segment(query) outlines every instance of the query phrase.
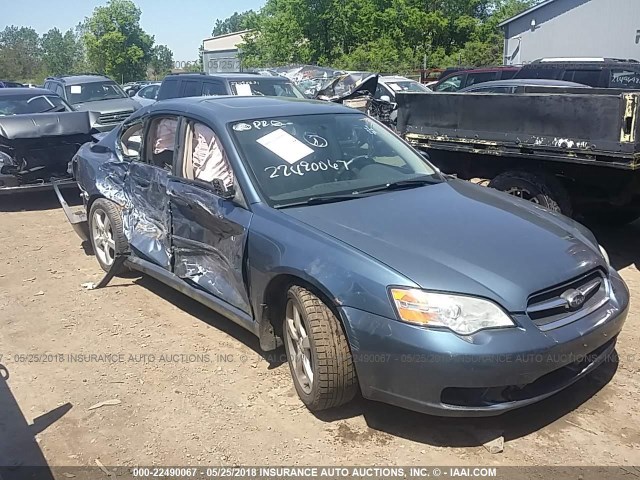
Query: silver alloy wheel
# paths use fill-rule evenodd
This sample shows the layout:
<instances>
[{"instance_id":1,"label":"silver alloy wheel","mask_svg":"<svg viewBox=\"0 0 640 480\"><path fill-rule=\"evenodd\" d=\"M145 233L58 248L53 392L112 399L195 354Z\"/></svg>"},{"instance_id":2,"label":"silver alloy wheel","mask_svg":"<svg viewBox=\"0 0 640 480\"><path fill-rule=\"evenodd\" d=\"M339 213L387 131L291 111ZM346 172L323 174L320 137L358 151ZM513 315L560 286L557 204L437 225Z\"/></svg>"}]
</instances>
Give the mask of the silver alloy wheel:
<instances>
[{"instance_id":1,"label":"silver alloy wheel","mask_svg":"<svg viewBox=\"0 0 640 480\"><path fill-rule=\"evenodd\" d=\"M521 199L529 201L533 203L540 204L539 199L535 196L528 190L524 188L518 187L513 187L506 190L505 189L505 193L512 195Z\"/></svg>"},{"instance_id":2,"label":"silver alloy wheel","mask_svg":"<svg viewBox=\"0 0 640 480\"><path fill-rule=\"evenodd\" d=\"M113 230L107 213L102 208L97 208L94 212L91 224L92 226L92 235L95 253L104 265L109 266L113 263L115 256L115 242L113 238Z\"/></svg>"},{"instance_id":3,"label":"silver alloy wheel","mask_svg":"<svg viewBox=\"0 0 640 480\"><path fill-rule=\"evenodd\" d=\"M289 355L291 356L290 360L293 364L293 370L299 385L306 394L310 394L312 389L313 381L312 359L310 341L304 326L300 312L294 301L289 300L286 309L286 315L287 339Z\"/></svg>"}]
</instances>

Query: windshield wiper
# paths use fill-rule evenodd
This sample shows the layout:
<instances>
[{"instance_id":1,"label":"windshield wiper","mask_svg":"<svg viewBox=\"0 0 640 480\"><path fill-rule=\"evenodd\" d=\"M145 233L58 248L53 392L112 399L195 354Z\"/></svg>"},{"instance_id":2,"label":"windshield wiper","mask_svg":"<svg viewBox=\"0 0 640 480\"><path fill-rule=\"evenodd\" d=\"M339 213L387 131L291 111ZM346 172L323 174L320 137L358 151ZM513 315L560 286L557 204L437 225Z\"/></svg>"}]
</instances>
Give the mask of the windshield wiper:
<instances>
[{"instance_id":1,"label":"windshield wiper","mask_svg":"<svg viewBox=\"0 0 640 480\"><path fill-rule=\"evenodd\" d=\"M353 194L345 195L333 195L317 196L311 197L306 200L298 202L286 204L278 204L273 207L278 209L285 208L310 205L317 205L351 200L357 198L361 198L365 195L360 195L358 192Z\"/></svg>"},{"instance_id":2,"label":"windshield wiper","mask_svg":"<svg viewBox=\"0 0 640 480\"><path fill-rule=\"evenodd\" d=\"M411 179L401 180L382 185L359 190L353 193L358 194L364 194L377 192L391 190L396 190L406 188L411 188L420 187L420 186L437 184L442 182L442 180L429 176L424 176Z\"/></svg>"}]
</instances>

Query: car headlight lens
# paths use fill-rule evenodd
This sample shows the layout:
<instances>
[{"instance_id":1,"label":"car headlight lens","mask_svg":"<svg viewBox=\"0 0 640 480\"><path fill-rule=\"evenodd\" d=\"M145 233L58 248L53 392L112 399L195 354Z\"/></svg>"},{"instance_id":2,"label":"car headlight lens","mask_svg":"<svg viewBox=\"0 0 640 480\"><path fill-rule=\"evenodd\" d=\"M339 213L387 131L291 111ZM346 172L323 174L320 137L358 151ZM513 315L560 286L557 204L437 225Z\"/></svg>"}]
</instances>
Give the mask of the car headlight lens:
<instances>
[{"instance_id":1,"label":"car headlight lens","mask_svg":"<svg viewBox=\"0 0 640 480\"><path fill-rule=\"evenodd\" d=\"M472 297L430 292L414 289L392 288L391 293L400 320L409 323L431 327L445 327L461 335L468 335L483 329L515 326L512 320L497 304L487 300Z\"/></svg>"},{"instance_id":2,"label":"car headlight lens","mask_svg":"<svg viewBox=\"0 0 640 480\"><path fill-rule=\"evenodd\" d=\"M601 253L606 262L607 266L610 266L610 260L609 256L607 252L602 245L598 245Z\"/></svg>"}]
</instances>

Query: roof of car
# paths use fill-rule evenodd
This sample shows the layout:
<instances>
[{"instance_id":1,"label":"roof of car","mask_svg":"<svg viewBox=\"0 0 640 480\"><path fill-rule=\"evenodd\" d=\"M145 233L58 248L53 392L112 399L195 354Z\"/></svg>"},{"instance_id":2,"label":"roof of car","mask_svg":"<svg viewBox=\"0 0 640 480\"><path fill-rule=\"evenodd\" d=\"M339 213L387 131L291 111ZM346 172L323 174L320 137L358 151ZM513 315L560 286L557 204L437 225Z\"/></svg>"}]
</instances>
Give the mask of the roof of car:
<instances>
[{"instance_id":1,"label":"roof of car","mask_svg":"<svg viewBox=\"0 0 640 480\"><path fill-rule=\"evenodd\" d=\"M102 81L110 81L112 80L108 77L100 75L78 75L74 76L66 76L49 78L46 80L57 80L69 85L74 84L82 84L95 82Z\"/></svg>"},{"instance_id":2,"label":"roof of car","mask_svg":"<svg viewBox=\"0 0 640 480\"><path fill-rule=\"evenodd\" d=\"M507 79L503 80L500 80L478 83L465 88L459 91L462 92L478 89L482 89L494 87L532 86L538 86L582 88L591 88L591 87L581 84L573 82L548 79Z\"/></svg>"},{"instance_id":3,"label":"roof of car","mask_svg":"<svg viewBox=\"0 0 640 480\"><path fill-rule=\"evenodd\" d=\"M6 88L0 89L0 96L6 96L27 95L27 94L35 96L40 95L51 95L55 96L56 94L50 90L46 89L23 87L25 88Z\"/></svg>"},{"instance_id":4,"label":"roof of car","mask_svg":"<svg viewBox=\"0 0 640 480\"><path fill-rule=\"evenodd\" d=\"M408 78L403 76L390 75L388 76L381 76L378 80L384 82L403 81L412 81L412 80Z\"/></svg>"},{"instance_id":5,"label":"roof of car","mask_svg":"<svg viewBox=\"0 0 640 480\"><path fill-rule=\"evenodd\" d=\"M221 123L233 122L252 119L267 118L274 118L286 116L322 114L350 114L359 113L358 111L336 103L283 97L225 96L217 97L194 97L169 99L160 101L140 111L168 110L196 114L210 118Z\"/></svg>"},{"instance_id":6,"label":"roof of car","mask_svg":"<svg viewBox=\"0 0 640 480\"><path fill-rule=\"evenodd\" d=\"M289 79L283 76L263 75L255 73L216 73L212 74L198 73L180 73L178 74L171 74L164 78L166 79L175 78L195 78L199 79L214 78L232 80L239 80L246 81L259 79L269 81L289 81Z\"/></svg>"}]
</instances>

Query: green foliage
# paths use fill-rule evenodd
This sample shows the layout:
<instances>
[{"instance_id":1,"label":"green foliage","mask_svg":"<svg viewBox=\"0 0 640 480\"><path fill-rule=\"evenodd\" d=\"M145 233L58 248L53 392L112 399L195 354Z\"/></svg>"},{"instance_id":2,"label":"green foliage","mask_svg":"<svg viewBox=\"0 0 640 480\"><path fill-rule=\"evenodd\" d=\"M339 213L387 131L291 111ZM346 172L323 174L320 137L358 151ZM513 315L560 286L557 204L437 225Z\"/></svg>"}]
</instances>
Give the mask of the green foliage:
<instances>
[{"instance_id":1,"label":"green foliage","mask_svg":"<svg viewBox=\"0 0 640 480\"><path fill-rule=\"evenodd\" d=\"M233 33L247 29L247 21L256 14L252 9L241 13L235 12L225 20L217 19L212 32L212 36L216 36Z\"/></svg>"},{"instance_id":2,"label":"green foliage","mask_svg":"<svg viewBox=\"0 0 640 480\"><path fill-rule=\"evenodd\" d=\"M82 48L73 31L69 30L63 35L57 28L53 28L43 35L41 40L42 54L45 69L48 75L58 75L74 73L82 62Z\"/></svg>"},{"instance_id":3,"label":"green foliage","mask_svg":"<svg viewBox=\"0 0 640 480\"><path fill-rule=\"evenodd\" d=\"M152 48L150 67L152 75L156 78L165 76L170 73L174 66L173 53L166 45L158 45Z\"/></svg>"},{"instance_id":4,"label":"green foliage","mask_svg":"<svg viewBox=\"0 0 640 480\"><path fill-rule=\"evenodd\" d=\"M23 27L9 26L0 32L0 79L6 79L10 80L19 79L25 81L34 81L39 76L42 66L40 40L36 31L28 27Z\"/></svg>"},{"instance_id":5,"label":"green foliage","mask_svg":"<svg viewBox=\"0 0 640 480\"><path fill-rule=\"evenodd\" d=\"M141 10L130 0L109 0L106 6L96 7L92 15L85 20L83 38L89 63L98 73L103 73L119 81L124 82L138 80L146 77L146 70L152 58L153 37L144 32L139 23L141 14Z\"/></svg>"},{"instance_id":6,"label":"green foliage","mask_svg":"<svg viewBox=\"0 0 640 480\"><path fill-rule=\"evenodd\" d=\"M245 19L243 26L255 31L246 37L242 47L244 67L261 67L293 63L325 64L347 69L389 72L408 72L421 67L426 56L428 67L441 67L461 63L467 65L489 65L502 63L503 35L498 23L533 5L541 0L267 0L266 5L257 13Z\"/></svg>"}]
</instances>

